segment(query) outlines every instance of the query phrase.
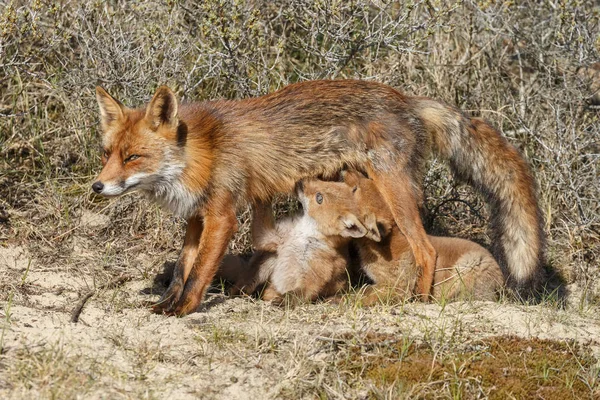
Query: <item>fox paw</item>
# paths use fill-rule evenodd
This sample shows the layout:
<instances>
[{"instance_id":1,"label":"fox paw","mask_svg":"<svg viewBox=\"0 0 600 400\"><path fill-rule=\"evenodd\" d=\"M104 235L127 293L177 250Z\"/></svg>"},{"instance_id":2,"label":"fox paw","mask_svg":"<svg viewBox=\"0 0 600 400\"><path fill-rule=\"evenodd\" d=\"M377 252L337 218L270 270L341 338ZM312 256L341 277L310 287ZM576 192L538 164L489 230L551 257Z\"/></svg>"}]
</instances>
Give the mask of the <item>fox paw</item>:
<instances>
[{"instance_id":1,"label":"fox paw","mask_svg":"<svg viewBox=\"0 0 600 400\"><path fill-rule=\"evenodd\" d=\"M172 315L175 307L181 298L183 291L184 287L183 282L178 280L174 279L169 286L166 291L162 295L160 300L152 306L152 311L159 314L163 314Z\"/></svg>"},{"instance_id":2,"label":"fox paw","mask_svg":"<svg viewBox=\"0 0 600 400\"><path fill-rule=\"evenodd\" d=\"M286 306L286 298L284 297L275 297L269 300L271 305L277 307L281 308L285 308Z\"/></svg>"},{"instance_id":3,"label":"fox paw","mask_svg":"<svg viewBox=\"0 0 600 400\"><path fill-rule=\"evenodd\" d=\"M183 289L183 292L176 303L168 311L169 315L184 316L193 313L198 310L201 304L208 285L201 280L194 277L188 277Z\"/></svg>"},{"instance_id":4,"label":"fox paw","mask_svg":"<svg viewBox=\"0 0 600 400\"><path fill-rule=\"evenodd\" d=\"M194 312L199 308L201 302L198 298L190 296L186 296L184 295L177 304L172 311L172 315L180 316L184 316Z\"/></svg>"},{"instance_id":5,"label":"fox paw","mask_svg":"<svg viewBox=\"0 0 600 400\"><path fill-rule=\"evenodd\" d=\"M429 302L432 298L431 294L432 288L432 281L427 280L422 277L420 277L415 286L413 290L416 299L423 302Z\"/></svg>"}]
</instances>

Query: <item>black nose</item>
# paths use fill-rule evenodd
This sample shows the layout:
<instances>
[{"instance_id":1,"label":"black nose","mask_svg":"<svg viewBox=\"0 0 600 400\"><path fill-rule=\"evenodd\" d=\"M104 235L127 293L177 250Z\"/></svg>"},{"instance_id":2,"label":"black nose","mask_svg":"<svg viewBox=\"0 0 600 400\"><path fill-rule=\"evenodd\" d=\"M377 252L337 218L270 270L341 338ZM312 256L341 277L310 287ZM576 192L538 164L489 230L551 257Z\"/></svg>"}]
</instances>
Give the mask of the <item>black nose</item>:
<instances>
[{"instance_id":1,"label":"black nose","mask_svg":"<svg viewBox=\"0 0 600 400\"><path fill-rule=\"evenodd\" d=\"M103 183L98 181L94 183L93 182L92 189L97 193L101 193L104 187Z\"/></svg>"}]
</instances>

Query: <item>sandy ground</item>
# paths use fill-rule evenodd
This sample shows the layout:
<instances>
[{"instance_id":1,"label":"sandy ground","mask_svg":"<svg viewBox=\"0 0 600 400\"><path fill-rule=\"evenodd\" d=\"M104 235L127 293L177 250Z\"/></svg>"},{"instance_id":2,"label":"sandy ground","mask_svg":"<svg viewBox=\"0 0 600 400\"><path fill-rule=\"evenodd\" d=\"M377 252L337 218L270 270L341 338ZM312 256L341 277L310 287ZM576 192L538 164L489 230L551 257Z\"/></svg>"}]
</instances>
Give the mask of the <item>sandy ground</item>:
<instances>
[{"instance_id":1,"label":"sandy ground","mask_svg":"<svg viewBox=\"0 0 600 400\"><path fill-rule=\"evenodd\" d=\"M525 338L538 337L580 344L582 349L598 358L600 354L600 309L595 306L581 306L582 292L572 286L569 304L565 308L549 305L529 306L507 302L458 302L445 305L412 303L363 308L351 303L339 305L321 304L306 305L293 309L282 309L252 298L229 298L219 293L210 294L203 309L182 319L152 314L146 307L148 302L157 300L160 288L153 288L153 277L134 271L132 280L116 288L96 291L83 310L79 323L70 323L71 313L80 297L100 284L71 266L45 265L43 260L33 258L23 246L0 247L1 304L0 317L2 355L0 369L0 398L210 398L221 399L312 398L320 396L331 398L367 398L372 384L368 381L356 381L335 367L341 358L349 356L342 344L350 338L357 343L375 333L433 343L440 348L476 342L482 338L501 335L514 335ZM87 216L86 224L102 223Z\"/></svg>"}]
</instances>

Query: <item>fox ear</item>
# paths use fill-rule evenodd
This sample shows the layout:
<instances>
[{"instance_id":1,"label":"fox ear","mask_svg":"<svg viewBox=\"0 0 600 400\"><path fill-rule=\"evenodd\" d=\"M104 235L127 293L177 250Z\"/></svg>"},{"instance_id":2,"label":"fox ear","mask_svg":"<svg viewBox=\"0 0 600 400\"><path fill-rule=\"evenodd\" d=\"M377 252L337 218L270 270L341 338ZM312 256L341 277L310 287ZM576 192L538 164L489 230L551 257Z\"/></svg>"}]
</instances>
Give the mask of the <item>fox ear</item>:
<instances>
[{"instance_id":1,"label":"fox ear","mask_svg":"<svg viewBox=\"0 0 600 400\"><path fill-rule=\"evenodd\" d=\"M348 213L340 217L342 228L340 234L343 237L359 238L363 237L368 233L367 229L358 219L354 214Z\"/></svg>"},{"instance_id":2,"label":"fox ear","mask_svg":"<svg viewBox=\"0 0 600 400\"><path fill-rule=\"evenodd\" d=\"M157 129L162 124L172 127L176 127L178 124L177 112L178 114L178 103L175 94L166 86L160 86L157 90L147 108L145 118L149 120L153 129Z\"/></svg>"},{"instance_id":3,"label":"fox ear","mask_svg":"<svg viewBox=\"0 0 600 400\"><path fill-rule=\"evenodd\" d=\"M105 130L112 124L116 121L124 117L125 108L122 103L114 98L100 86L96 86L96 96L100 111L101 119L101 125L103 130Z\"/></svg>"},{"instance_id":4,"label":"fox ear","mask_svg":"<svg viewBox=\"0 0 600 400\"><path fill-rule=\"evenodd\" d=\"M355 171L343 171L342 175L344 183L346 183L348 186L355 187L358 185L360 179L360 175L358 175L359 173Z\"/></svg>"},{"instance_id":5,"label":"fox ear","mask_svg":"<svg viewBox=\"0 0 600 400\"><path fill-rule=\"evenodd\" d=\"M372 213L368 213L363 219L364 225L367 230L366 237L376 242L380 242L382 238L379 229L375 215Z\"/></svg>"}]
</instances>

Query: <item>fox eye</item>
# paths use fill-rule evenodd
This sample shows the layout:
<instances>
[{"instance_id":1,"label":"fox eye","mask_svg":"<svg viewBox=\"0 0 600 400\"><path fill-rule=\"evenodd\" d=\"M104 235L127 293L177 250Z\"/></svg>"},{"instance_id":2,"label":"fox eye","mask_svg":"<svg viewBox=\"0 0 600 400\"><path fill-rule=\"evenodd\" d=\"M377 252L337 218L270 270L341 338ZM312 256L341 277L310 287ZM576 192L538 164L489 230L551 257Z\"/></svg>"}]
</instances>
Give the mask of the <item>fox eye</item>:
<instances>
[{"instance_id":1,"label":"fox eye","mask_svg":"<svg viewBox=\"0 0 600 400\"><path fill-rule=\"evenodd\" d=\"M107 159L110 157L110 151L106 150L103 150L103 157Z\"/></svg>"},{"instance_id":2,"label":"fox eye","mask_svg":"<svg viewBox=\"0 0 600 400\"><path fill-rule=\"evenodd\" d=\"M316 195L316 201L318 204L322 204L323 200L323 197L321 193L317 192Z\"/></svg>"},{"instance_id":3,"label":"fox eye","mask_svg":"<svg viewBox=\"0 0 600 400\"><path fill-rule=\"evenodd\" d=\"M134 154L129 156L124 160L124 163L128 163L127 162L136 160L141 156Z\"/></svg>"}]
</instances>

